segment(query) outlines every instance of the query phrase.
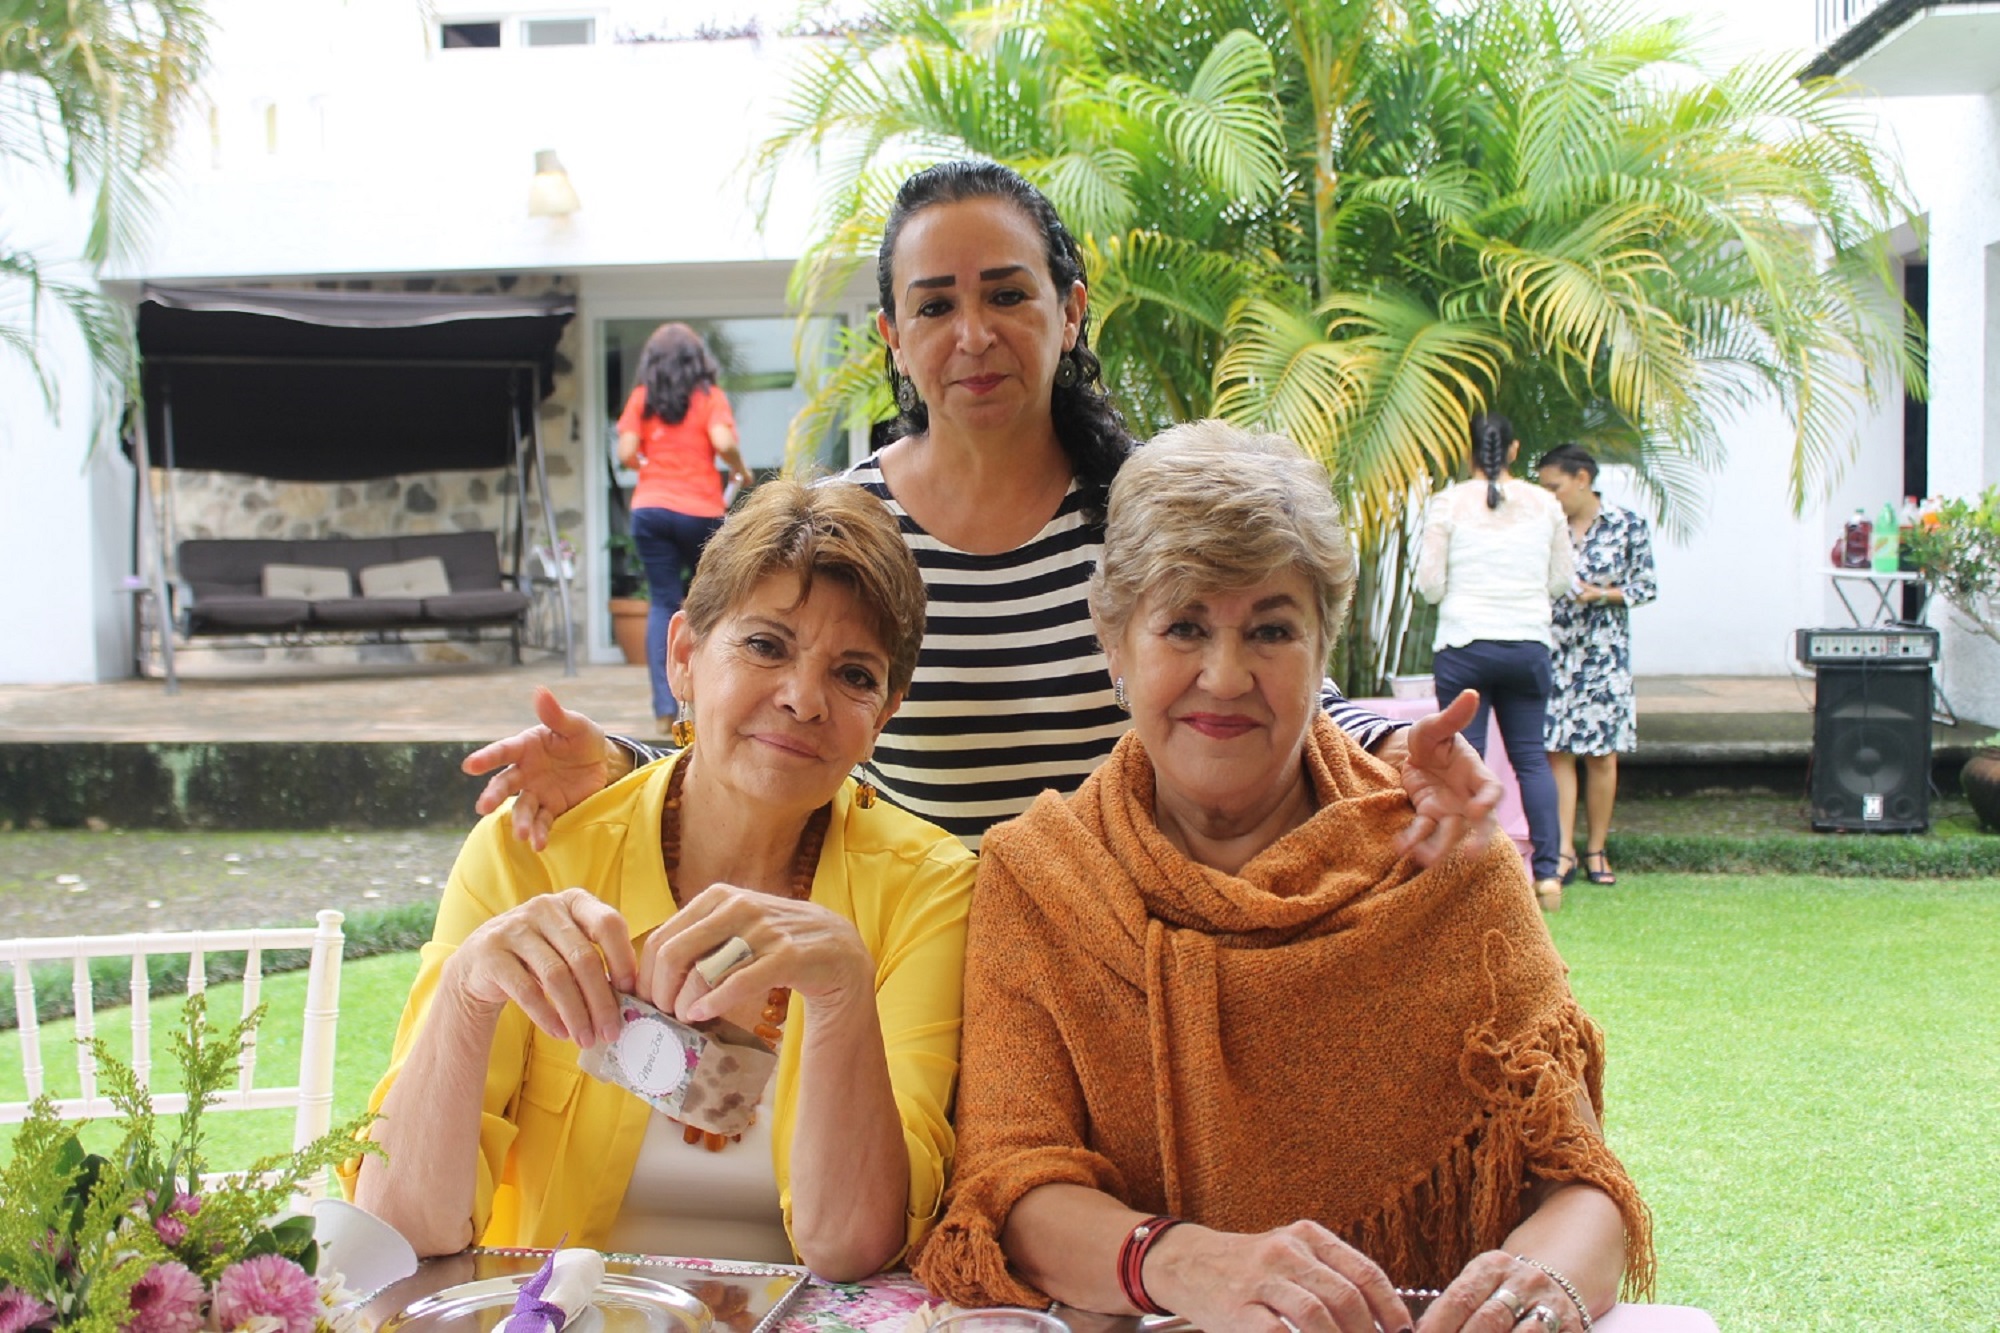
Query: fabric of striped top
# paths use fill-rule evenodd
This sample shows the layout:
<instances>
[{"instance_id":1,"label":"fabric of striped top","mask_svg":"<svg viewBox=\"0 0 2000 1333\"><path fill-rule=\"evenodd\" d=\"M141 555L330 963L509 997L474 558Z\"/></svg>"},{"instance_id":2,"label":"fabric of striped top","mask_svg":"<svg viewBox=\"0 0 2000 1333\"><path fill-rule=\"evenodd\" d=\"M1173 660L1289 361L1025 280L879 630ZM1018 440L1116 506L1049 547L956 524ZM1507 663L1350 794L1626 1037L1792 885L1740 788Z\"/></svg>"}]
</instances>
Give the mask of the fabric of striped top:
<instances>
[{"instance_id":1,"label":"fabric of striped top","mask_svg":"<svg viewBox=\"0 0 2000 1333\"><path fill-rule=\"evenodd\" d=\"M1088 613L1087 587L1102 550L1105 526L1085 520L1074 484L1051 521L1027 543L1007 552L979 556L950 547L922 529L892 496L875 454L841 474L876 495L894 514L923 574L928 593L926 629L915 674L903 705L884 730L867 771L885 798L955 834L976 851L987 828L1022 812L1044 788L1071 793L1110 751L1130 721L1113 700L1112 683ZM1366 747L1401 724L1352 705L1329 680L1322 685L1322 703L1336 723ZM641 759L664 751L627 741Z\"/></svg>"}]
</instances>

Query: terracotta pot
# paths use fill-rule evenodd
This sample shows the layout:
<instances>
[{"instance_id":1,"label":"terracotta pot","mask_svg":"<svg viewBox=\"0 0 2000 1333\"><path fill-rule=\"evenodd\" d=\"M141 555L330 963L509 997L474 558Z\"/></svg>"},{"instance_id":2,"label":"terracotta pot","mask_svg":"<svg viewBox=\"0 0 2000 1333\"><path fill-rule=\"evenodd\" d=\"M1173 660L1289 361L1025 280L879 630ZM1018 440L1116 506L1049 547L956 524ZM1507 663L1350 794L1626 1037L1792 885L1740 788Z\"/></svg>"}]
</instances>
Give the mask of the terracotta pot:
<instances>
[{"instance_id":1,"label":"terracotta pot","mask_svg":"<svg viewBox=\"0 0 2000 1333\"><path fill-rule=\"evenodd\" d=\"M1984 748L1976 751L1963 767L1960 778L1961 787L1982 825L1990 831L2000 832L2000 749Z\"/></svg>"},{"instance_id":2,"label":"terracotta pot","mask_svg":"<svg viewBox=\"0 0 2000 1333\"><path fill-rule=\"evenodd\" d=\"M610 598L608 604L612 619L613 634L627 664L646 665L646 640L650 601L638 598Z\"/></svg>"}]
</instances>

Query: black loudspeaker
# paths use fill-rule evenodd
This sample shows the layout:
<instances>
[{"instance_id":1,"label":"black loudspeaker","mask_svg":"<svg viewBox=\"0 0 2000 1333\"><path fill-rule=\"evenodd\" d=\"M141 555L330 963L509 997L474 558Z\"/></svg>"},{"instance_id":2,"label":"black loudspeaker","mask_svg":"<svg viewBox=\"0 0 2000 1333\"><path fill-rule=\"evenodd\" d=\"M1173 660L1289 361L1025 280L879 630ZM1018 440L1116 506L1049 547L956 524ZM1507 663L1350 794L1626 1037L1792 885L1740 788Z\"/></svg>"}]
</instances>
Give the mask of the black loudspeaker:
<instances>
[{"instance_id":1,"label":"black loudspeaker","mask_svg":"<svg viewBox=\"0 0 2000 1333\"><path fill-rule=\"evenodd\" d=\"M1820 831L1921 832L1929 828L1932 669L1926 665L1822 664L1817 669L1812 765L1809 783L1812 827Z\"/></svg>"}]
</instances>

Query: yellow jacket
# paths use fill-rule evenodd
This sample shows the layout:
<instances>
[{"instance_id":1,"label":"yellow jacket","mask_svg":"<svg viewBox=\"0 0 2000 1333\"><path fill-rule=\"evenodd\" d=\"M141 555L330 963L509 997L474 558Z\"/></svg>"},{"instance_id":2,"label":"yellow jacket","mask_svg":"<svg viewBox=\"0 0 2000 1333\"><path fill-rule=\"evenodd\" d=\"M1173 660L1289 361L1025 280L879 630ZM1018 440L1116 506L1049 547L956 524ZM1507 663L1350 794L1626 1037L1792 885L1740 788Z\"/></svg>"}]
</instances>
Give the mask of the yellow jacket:
<instances>
[{"instance_id":1,"label":"yellow jacket","mask_svg":"<svg viewBox=\"0 0 2000 1333\"><path fill-rule=\"evenodd\" d=\"M915 1244L936 1220L954 1142L949 1112L958 1065L966 918L975 868L974 856L948 833L884 802L865 810L854 805L852 780L836 795L810 899L853 922L876 964L878 1011L909 1159L907 1243ZM504 1011L489 1055L473 1223L482 1244L535 1246L600 1245L618 1214L652 1109L634 1094L581 1072L577 1045L551 1038L511 1002ZM541 854L513 836L506 807L478 824L457 859L400 1023L391 1062L369 1105L379 1111L425 1019L445 961L473 929L535 895L581 885L622 914L635 941L675 913L656 832L674 758L646 766L564 815ZM775 1077L773 1144L776 1178L787 1231L792 1221L789 1162L806 1016L803 1000L794 995Z\"/></svg>"}]
</instances>

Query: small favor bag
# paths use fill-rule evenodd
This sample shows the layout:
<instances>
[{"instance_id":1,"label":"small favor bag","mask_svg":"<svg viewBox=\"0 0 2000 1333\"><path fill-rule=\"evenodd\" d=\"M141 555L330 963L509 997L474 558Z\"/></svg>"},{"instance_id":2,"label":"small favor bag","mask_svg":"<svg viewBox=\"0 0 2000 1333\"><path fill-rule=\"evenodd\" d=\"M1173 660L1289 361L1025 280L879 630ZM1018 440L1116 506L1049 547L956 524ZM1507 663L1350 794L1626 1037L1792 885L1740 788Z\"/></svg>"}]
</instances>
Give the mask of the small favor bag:
<instances>
[{"instance_id":1,"label":"small favor bag","mask_svg":"<svg viewBox=\"0 0 2000 1333\"><path fill-rule=\"evenodd\" d=\"M683 1123L714 1134L737 1135L748 1129L778 1059L756 1036L718 1018L696 1028L680 1022L635 996L618 996L625 1027L609 1045L584 1048L579 1054L579 1067L600 1080L626 1087L657 1109Z\"/></svg>"}]
</instances>

